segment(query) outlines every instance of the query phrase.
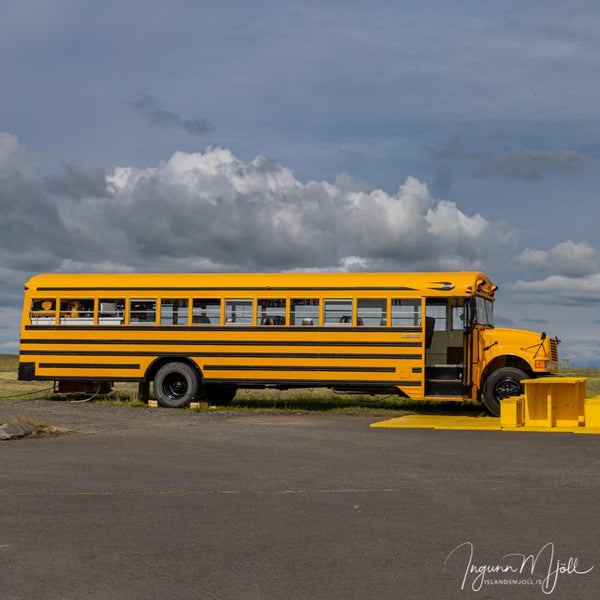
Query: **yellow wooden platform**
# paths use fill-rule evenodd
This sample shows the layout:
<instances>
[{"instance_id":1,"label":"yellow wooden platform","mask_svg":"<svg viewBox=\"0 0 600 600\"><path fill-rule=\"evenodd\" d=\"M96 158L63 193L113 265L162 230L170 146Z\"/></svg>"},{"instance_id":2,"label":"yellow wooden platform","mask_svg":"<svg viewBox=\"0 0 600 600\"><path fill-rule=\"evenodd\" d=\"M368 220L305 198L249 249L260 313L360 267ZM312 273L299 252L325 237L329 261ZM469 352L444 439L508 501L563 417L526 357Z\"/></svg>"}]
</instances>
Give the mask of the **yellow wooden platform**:
<instances>
[{"instance_id":1,"label":"yellow wooden platform","mask_svg":"<svg viewBox=\"0 0 600 600\"><path fill-rule=\"evenodd\" d=\"M371 424L371 427L396 428L422 428L456 430L477 430L562 432L600 434L600 396L586 399L586 386L588 378L548 377L535 379L523 380L525 395L506 398L501 403L501 417L490 417L435 415L409 415Z\"/></svg>"},{"instance_id":2,"label":"yellow wooden platform","mask_svg":"<svg viewBox=\"0 0 600 600\"><path fill-rule=\"evenodd\" d=\"M408 415L374 423L369 426L375 428L422 428L440 430L476 430L499 431L538 432L574 433L583 434L600 434L600 428L592 428L583 426L571 427L556 427L526 426L510 427L501 425L501 419L497 417L482 417L457 415Z\"/></svg>"}]
</instances>

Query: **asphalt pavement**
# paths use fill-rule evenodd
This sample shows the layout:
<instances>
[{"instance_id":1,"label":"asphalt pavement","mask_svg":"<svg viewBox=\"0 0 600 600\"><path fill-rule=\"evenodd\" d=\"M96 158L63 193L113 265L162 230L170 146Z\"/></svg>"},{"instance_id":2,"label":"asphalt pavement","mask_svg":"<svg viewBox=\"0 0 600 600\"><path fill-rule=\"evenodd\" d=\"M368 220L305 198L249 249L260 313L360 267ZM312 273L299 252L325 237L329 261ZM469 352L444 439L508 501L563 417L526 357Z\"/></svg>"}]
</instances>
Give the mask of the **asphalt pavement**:
<instances>
[{"instance_id":1,"label":"asphalt pavement","mask_svg":"<svg viewBox=\"0 0 600 600\"><path fill-rule=\"evenodd\" d=\"M523 598L594 599L600 587L600 539L598 535L600 496L600 436L546 433L369 428L378 418L352 415L240 412L209 413L34 401L20 404L0 403L0 419L17 414L72 430L68 435L0 442L0 597L8 600L217 599L230 600Z\"/></svg>"}]
</instances>

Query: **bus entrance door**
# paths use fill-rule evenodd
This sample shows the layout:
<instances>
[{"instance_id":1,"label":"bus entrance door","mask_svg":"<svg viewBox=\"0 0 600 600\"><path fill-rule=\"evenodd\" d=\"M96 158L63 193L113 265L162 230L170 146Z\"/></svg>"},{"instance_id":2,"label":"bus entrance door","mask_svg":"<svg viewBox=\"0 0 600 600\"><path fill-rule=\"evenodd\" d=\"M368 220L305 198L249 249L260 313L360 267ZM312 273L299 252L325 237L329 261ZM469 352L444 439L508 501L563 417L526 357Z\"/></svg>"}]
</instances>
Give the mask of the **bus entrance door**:
<instances>
[{"instance_id":1,"label":"bus entrance door","mask_svg":"<svg viewBox=\"0 0 600 600\"><path fill-rule=\"evenodd\" d=\"M463 398L465 384L465 359L470 360L468 348L468 341L465 334L465 298L426 298L426 306L425 311L426 321L425 376L425 396Z\"/></svg>"}]
</instances>

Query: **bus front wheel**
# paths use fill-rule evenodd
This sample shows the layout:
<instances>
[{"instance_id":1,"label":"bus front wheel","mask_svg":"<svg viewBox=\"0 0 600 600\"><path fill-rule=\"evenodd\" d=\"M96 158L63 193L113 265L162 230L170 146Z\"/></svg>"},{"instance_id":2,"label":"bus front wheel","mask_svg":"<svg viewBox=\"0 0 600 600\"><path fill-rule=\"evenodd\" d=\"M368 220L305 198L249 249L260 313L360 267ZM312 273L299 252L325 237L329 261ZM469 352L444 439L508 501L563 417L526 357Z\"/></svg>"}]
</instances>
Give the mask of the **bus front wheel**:
<instances>
[{"instance_id":1,"label":"bus front wheel","mask_svg":"<svg viewBox=\"0 0 600 600\"><path fill-rule=\"evenodd\" d=\"M181 408L185 407L198 396L201 387L201 383L198 375L190 365L179 362L174 362L163 365L157 372L154 381L154 392L156 399L161 406L171 408Z\"/></svg>"},{"instance_id":2,"label":"bus front wheel","mask_svg":"<svg viewBox=\"0 0 600 600\"><path fill-rule=\"evenodd\" d=\"M521 382L522 379L527 379L527 374L521 370L513 367L504 367L493 372L487 377L484 388L483 399L484 404L490 413L495 416L500 416L500 404L503 399L512 396L520 396L523 392L523 388Z\"/></svg>"}]
</instances>

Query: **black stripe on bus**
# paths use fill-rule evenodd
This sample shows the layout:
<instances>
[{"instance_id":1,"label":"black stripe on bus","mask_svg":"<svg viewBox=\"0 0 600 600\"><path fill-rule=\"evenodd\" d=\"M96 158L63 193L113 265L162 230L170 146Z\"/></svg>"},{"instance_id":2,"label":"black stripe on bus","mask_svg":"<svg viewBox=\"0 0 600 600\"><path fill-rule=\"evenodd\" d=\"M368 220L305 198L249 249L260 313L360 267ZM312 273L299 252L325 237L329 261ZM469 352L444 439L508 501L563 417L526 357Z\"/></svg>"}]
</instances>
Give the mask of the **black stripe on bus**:
<instances>
[{"instance_id":1,"label":"black stripe on bus","mask_svg":"<svg viewBox=\"0 0 600 600\"><path fill-rule=\"evenodd\" d=\"M171 326L150 324L145 326L135 325L120 325L116 326L94 325L62 325L25 325L25 331L66 331L70 332L87 331L107 332L112 331L124 332L135 331L141 331L154 333L163 331L176 332L254 332L263 334L269 332L277 333L286 332L292 334L317 332L321 334L333 332L358 333L422 333L422 326L391 327L381 326L375 327L359 326L355 327L349 326L257 326L250 325L244 326L235 325L217 326Z\"/></svg>"},{"instance_id":2,"label":"black stripe on bus","mask_svg":"<svg viewBox=\"0 0 600 600\"><path fill-rule=\"evenodd\" d=\"M372 354L358 353L354 354L346 353L308 353L242 352L184 352L137 352L133 351L127 352L93 351L43 350L22 350L20 355L53 356L126 356L173 357L187 356L191 357L222 358L232 357L241 358L296 358L319 359L349 359L406 360L419 360L423 357L419 354Z\"/></svg>"},{"instance_id":3,"label":"black stripe on bus","mask_svg":"<svg viewBox=\"0 0 600 600\"><path fill-rule=\"evenodd\" d=\"M51 375L36 375L34 380L45 381L91 381L98 382L102 381L113 382L143 382L145 377L133 377L97 376L95 375L91 376L75 375L77 376Z\"/></svg>"},{"instance_id":4,"label":"black stripe on bus","mask_svg":"<svg viewBox=\"0 0 600 600\"><path fill-rule=\"evenodd\" d=\"M60 368L64 369L68 368L81 369L121 369L125 370L130 369L139 369L141 364L117 364L95 363L88 363L84 364L78 363L40 363L38 368Z\"/></svg>"},{"instance_id":5,"label":"black stripe on bus","mask_svg":"<svg viewBox=\"0 0 600 600\"><path fill-rule=\"evenodd\" d=\"M348 342L338 341L269 341L247 340L168 340L155 339L151 340L133 339L75 339L54 338L50 339L21 339L21 345L31 344L50 345L54 344L67 345L154 345L166 346L170 345L185 346L299 346L340 347L344 346L353 347L390 347L395 348L410 347L414 348L422 346L421 342L358 342L352 341Z\"/></svg>"},{"instance_id":6,"label":"black stripe on bus","mask_svg":"<svg viewBox=\"0 0 600 600\"><path fill-rule=\"evenodd\" d=\"M387 390L391 387L421 387L421 383L417 381L388 381L354 380L350 381L346 380L292 379L245 379L241 387L264 386L268 385L286 387L306 388L315 387L351 387L359 390L363 385L373 391L377 389ZM50 381L59 379L63 381L102 381L119 382L144 381L144 377L131 377L73 376L52 376L36 375L35 380ZM240 379L210 378L205 378L205 383L212 384L238 384Z\"/></svg>"},{"instance_id":7,"label":"black stripe on bus","mask_svg":"<svg viewBox=\"0 0 600 600\"><path fill-rule=\"evenodd\" d=\"M328 291L416 291L416 288L404 286L357 286L351 287L339 286L241 286L215 287L211 286L201 287L180 286L176 287L146 287L142 286L134 287L113 286L97 287L84 286L54 287L44 287L32 288L30 293L43 292L105 292L109 291L128 292L217 292L270 292L275 291L280 292L304 292L309 291L313 292Z\"/></svg>"},{"instance_id":8,"label":"black stripe on bus","mask_svg":"<svg viewBox=\"0 0 600 600\"><path fill-rule=\"evenodd\" d=\"M378 380L374 381L370 380L350 380L291 379L286 379L246 378L240 388L249 388L259 386L272 386L305 388L318 387L342 388L346 389L350 388L359 389L362 387L368 388L372 391L378 388L388 390L392 387L421 387L421 381L402 381L394 380L384 381ZM235 379L219 378L207 378L203 381L208 384L230 384L234 385L239 384L239 378Z\"/></svg>"},{"instance_id":9,"label":"black stripe on bus","mask_svg":"<svg viewBox=\"0 0 600 600\"><path fill-rule=\"evenodd\" d=\"M272 366L266 365L262 366L230 365L223 366L219 365L204 365L202 370L221 371L274 371L307 372L319 372L323 371L332 372L377 372L386 373L395 372L396 369L392 367L354 367L324 366L320 367L316 366Z\"/></svg>"}]
</instances>

